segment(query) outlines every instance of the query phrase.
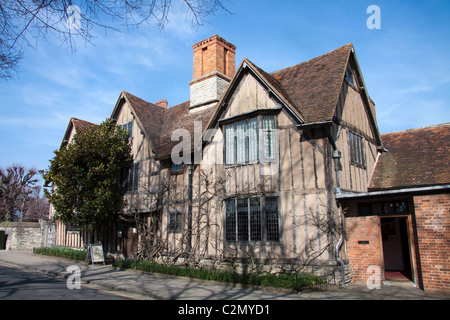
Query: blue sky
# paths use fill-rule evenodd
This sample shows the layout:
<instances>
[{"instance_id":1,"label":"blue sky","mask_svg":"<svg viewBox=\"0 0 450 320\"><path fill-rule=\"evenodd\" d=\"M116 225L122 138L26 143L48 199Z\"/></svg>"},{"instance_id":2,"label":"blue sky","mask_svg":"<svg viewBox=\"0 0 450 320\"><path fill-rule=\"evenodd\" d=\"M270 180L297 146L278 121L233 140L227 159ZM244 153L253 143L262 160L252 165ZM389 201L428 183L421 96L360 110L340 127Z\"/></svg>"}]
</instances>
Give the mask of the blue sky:
<instances>
[{"instance_id":1,"label":"blue sky","mask_svg":"<svg viewBox=\"0 0 450 320\"><path fill-rule=\"evenodd\" d=\"M71 116L98 123L108 118L122 89L151 102L166 99L173 105L189 100L189 82L192 78L192 44L216 34L237 45L236 66L245 57L270 73L318 56L348 43L353 42L369 93L376 104L379 129L382 133L450 122L450 2L445 0L425 1L390 0L332 0L308 1L224 0L225 5L233 14L221 12L206 18L207 23L199 27L192 27L190 20L186 20L186 9L175 2L169 23L163 32L148 24L121 32L94 30L94 45L79 43L74 53L50 34L34 48L26 48L17 79L0 82L1 105L0 110L0 167L4 168L14 163L20 163L28 167L47 168L55 150L60 144ZM381 11L381 29L367 29L366 22L371 15L365 12L370 5L378 5Z\"/></svg>"}]
</instances>

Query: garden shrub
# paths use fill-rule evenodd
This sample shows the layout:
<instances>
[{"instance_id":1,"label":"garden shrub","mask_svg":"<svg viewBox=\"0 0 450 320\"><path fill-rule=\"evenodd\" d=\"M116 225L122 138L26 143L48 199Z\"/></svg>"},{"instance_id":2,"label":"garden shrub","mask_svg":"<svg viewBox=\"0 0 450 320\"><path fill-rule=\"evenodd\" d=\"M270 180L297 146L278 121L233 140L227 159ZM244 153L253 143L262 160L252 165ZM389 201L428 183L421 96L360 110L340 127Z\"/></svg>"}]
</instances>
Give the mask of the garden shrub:
<instances>
[{"instance_id":1,"label":"garden shrub","mask_svg":"<svg viewBox=\"0 0 450 320\"><path fill-rule=\"evenodd\" d=\"M140 270L147 272L151 272L165 274L174 276L178 276L230 283L238 283L246 285L286 288L295 290L299 290L306 287L319 286L324 284L324 280L318 276L313 274L289 274L285 273L277 274L266 273L258 274L249 274L247 273L241 274L231 271L227 271L211 270L207 268L193 268L181 266L169 265L162 265L154 262L129 260L125 259L114 262L114 266L118 268Z\"/></svg>"}]
</instances>

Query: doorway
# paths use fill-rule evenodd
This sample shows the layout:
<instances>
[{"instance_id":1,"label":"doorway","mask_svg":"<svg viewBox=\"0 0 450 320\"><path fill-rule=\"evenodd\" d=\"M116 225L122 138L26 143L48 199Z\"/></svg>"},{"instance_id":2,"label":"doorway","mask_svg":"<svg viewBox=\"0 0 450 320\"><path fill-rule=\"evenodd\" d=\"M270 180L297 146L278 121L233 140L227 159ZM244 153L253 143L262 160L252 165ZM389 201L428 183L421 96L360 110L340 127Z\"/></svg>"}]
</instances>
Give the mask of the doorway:
<instances>
[{"instance_id":1,"label":"doorway","mask_svg":"<svg viewBox=\"0 0 450 320\"><path fill-rule=\"evenodd\" d=\"M407 217L389 217L380 219L381 225L383 252L385 276L385 281L402 281L406 282L413 281L413 278L411 265L410 248L408 230Z\"/></svg>"}]
</instances>

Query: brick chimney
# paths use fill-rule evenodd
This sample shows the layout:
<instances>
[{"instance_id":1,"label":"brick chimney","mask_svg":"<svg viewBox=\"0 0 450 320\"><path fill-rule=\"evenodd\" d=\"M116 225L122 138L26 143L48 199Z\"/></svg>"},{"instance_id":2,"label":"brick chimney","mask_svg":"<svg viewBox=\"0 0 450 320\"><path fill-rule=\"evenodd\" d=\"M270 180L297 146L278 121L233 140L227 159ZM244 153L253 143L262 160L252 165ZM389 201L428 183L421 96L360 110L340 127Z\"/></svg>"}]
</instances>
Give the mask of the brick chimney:
<instances>
[{"instance_id":1,"label":"brick chimney","mask_svg":"<svg viewBox=\"0 0 450 320\"><path fill-rule=\"evenodd\" d=\"M158 101L154 104L156 105L164 108L167 108L168 104L168 101L166 100L160 100L162 101Z\"/></svg>"},{"instance_id":2,"label":"brick chimney","mask_svg":"<svg viewBox=\"0 0 450 320\"><path fill-rule=\"evenodd\" d=\"M235 73L235 53L236 47L217 35L213 36L193 45L193 79L190 83L190 107L193 108L218 102L222 94L231 80Z\"/></svg>"}]
</instances>

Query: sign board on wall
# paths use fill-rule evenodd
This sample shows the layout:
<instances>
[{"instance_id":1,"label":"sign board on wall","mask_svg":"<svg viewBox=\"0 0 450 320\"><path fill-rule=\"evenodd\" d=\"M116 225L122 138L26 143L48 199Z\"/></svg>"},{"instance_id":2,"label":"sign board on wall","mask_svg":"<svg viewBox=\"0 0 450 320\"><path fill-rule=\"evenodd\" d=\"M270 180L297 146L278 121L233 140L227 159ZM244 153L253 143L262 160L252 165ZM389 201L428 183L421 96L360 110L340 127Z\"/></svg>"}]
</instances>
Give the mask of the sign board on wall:
<instances>
[{"instance_id":1,"label":"sign board on wall","mask_svg":"<svg viewBox=\"0 0 450 320\"><path fill-rule=\"evenodd\" d=\"M96 263L101 262L105 265L105 263L103 251L102 244L90 244L90 250L91 260L92 264Z\"/></svg>"}]
</instances>

